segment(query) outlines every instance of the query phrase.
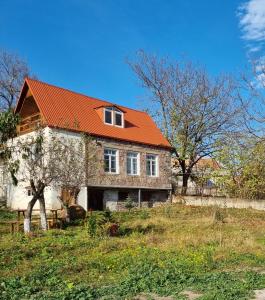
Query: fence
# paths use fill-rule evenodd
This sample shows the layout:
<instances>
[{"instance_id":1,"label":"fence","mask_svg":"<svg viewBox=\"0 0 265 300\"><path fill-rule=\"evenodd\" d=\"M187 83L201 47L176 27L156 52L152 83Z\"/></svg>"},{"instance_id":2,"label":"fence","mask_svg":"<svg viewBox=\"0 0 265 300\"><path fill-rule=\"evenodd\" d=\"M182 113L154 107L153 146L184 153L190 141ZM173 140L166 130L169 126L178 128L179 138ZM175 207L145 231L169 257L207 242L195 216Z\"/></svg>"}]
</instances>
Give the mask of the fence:
<instances>
[{"instance_id":1,"label":"fence","mask_svg":"<svg viewBox=\"0 0 265 300\"><path fill-rule=\"evenodd\" d=\"M174 195L172 199L173 204L174 203L181 203L186 205L203 206L217 206L225 208L225 207L232 208L252 208L258 210L264 210L265 212L265 200L256 200L244 199L236 198L222 197L188 196L184 196Z\"/></svg>"}]
</instances>

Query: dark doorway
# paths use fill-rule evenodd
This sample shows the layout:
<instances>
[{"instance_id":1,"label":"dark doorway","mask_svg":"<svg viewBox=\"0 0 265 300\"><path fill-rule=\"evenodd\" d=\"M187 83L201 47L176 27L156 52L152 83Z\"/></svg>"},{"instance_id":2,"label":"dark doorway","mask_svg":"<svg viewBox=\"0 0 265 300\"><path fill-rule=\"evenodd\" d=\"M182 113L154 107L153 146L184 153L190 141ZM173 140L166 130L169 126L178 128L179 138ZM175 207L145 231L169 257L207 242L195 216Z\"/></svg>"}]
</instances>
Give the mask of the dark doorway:
<instances>
[{"instance_id":1,"label":"dark doorway","mask_svg":"<svg viewBox=\"0 0 265 300\"><path fill-rule=\"evenodd\" d=\"M96 210L103 210L103 197L104 191L102 190L93 189L88 191L88 211L89 209Z\"/></svg>"},{"instance_id":2,"label":"dark doorway","mask_svg":"<svg viewBox=\"0 0 265 300\"><path fill-rule=\"evenodd\" d=\"M148 191L142 191L142 201L150 202L151 200L152 192Z\"/></svg>"}]
</instances>

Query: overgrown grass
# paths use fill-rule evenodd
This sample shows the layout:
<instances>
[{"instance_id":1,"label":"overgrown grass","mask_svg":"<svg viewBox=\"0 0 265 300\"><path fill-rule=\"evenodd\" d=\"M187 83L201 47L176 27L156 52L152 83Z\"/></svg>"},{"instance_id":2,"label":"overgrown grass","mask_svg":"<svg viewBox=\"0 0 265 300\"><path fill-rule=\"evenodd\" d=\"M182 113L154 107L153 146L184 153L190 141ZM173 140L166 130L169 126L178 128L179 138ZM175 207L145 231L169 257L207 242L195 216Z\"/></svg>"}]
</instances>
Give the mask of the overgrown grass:
<instances>
[{"instance_id":1,"label":"overgrown grass","mask_svg":"<svg viewBox=\"0 0 265 300\"><path fill-rule=\"evenodd\" d=\"M147 293L168 296L178 299L186 299L181 293L184 290L193 290L202 293L201 299L250 299L254 289L265 288L265 212L232 209L220 210L224 217L224 223L213 222L214 208L206 207L190 207L175 205L153 209L114 213L112 218L120 224L120 235L116 237L109 237L101 233L92 238L88 234L88 228L83 226L70 227L66 230L52 230L46 233L40 233L33 237L26 237L21 234L11 235L6 233L0 237L0 299L132 299L141 293Z\"/></svg>"},{"instance_id":2,"label":"overgrown grass","mask_svg":"<svg viewBox=\"0 0 265 300\"><path fill-rule=\"evenodd\" d=\"M2 221L6 221L11 220L15 218L16 218L16 213L14 211L10 211L6 209L0 209L0 222Z\"/></svg>"}]
</instances>

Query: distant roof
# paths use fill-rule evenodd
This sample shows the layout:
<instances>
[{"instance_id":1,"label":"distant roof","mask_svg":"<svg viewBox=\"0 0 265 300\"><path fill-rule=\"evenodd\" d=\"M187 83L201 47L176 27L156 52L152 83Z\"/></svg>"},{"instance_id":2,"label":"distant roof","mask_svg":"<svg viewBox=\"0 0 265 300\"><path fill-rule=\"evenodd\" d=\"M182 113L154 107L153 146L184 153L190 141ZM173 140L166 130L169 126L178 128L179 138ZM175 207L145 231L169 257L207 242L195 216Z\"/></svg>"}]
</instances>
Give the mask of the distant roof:
<instances>
[{"instance_id":1,"label":"distant roof","mask_svg":"<svg viewBox=\"0 0 265 300\"><path fill-rule=\"evenodd\" d=\"M209 157L203 157L195 164L194 169L201 170L207 169L218 170L221 168L219 163L218 162L218 161L213 158ZM179 168L180 167L179 162L177 158L173 157L172 159L172 163L175 168ZM190 160L186 160L187 162Z\"/></svg>"},{"instance_id":2,"label":"distant roof","mask_svg":"<svg viewBox=\"0 0 265 300\"><path fill-rule=\"evenodd\" d=\"M117 139L131 142L135 142L160 147L171 148L170 144L158 128L150 116L145 112L132 109L88 96L42 82L38 80L26 78L15 110L16 114L20 112L24 97L29 88L48 126L73 130L88 133L92 135ZM108 106L115 106L125 113L125 128L116 127L104 124L96 110L100 107L105 107ZM78 124L77 128L74 124Z\"/></svg>"},{"instance_id":3,"label":"distant roof","mask_svg":"<svg viewBox=\"0 0 265 300\"><path fill-rule=\"evenodd\" d=\"M219 164L215 159L208 157L203 157L205 158L200 159L196 165L198 169L207 168L212 168L210 169L216 170L220 169L220 165Z\"/></svg>"}]
</instances>

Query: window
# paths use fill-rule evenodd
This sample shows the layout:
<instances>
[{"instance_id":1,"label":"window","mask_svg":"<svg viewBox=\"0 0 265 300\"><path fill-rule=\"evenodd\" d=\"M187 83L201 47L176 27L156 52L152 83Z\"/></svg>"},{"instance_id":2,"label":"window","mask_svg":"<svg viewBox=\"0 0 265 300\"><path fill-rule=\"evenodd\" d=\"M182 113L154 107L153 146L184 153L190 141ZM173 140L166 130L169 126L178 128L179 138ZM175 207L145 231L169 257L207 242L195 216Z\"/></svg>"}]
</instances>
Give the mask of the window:
<instances>
[{"instance_id":1,"label":"window","mask_svg":"<svg viewBox=\"0 0 265 300\"><path fill-rule=\"evenodd\" d=\"M125 127L123 126L124 122L123 112L114 107L104 108L104 118L105 124L108 124L120 127Z\"/></svg>"},{"instance_id":2,"label":"window","mask_svg":"<svg viewBox=\"0 0 265 300\"><path fill-rule=\"evenodd\" d=\"M105 109L105 123L110 124L112 124L112 111L108 109Z\"/></svg>"},{"instance_id":3,"label":"window","mask_svg":"<svg viewBox=\"0 0 265 300\"><path fill-rule=\"evenodd\" d=\"M27 190L27 196L33 196L33 193L31 187L28 187Z\"/></svg>"},{"instance_id":4,"label":"window","mask_svg":"<svg viewBox=\"0 0 265 300\"><path fill-rule=\"evenodd\" d=\"M130 175L139 175L139 153L132 152L128 152L127 155L127 174Z\"/></svg>"},{"instance_id":5,"label":"window","mask_svg":"<svg viewBox=\"0 0 265 300\"><path fill-rule=\"evenodd\" d=\"M115 112L115 125L120 126L122 126L122 114L118 112Z\"/></svg>"},{"instance_id":6,"label":"window","mask_svg":"<svg viewBox=\"0 0 265 300\"><path fill-rule=\"evenodd\" d=\"M146 159L146 173L148 176L152 176L154 177L158 176L158 156L156 155L151 154L147 154Z\"/></svg>"},{"instance_id":7,"label":"window","mask_svg":"<svg viewBox=\"0 0 265 300\"><path fill-rule=\"evenodd\" d=\"M113 149L105 149L104 152L104 168L105 172L110 173L118 173L118 162L117 157L118 151Z\"/></svg>"}]
</instances>

